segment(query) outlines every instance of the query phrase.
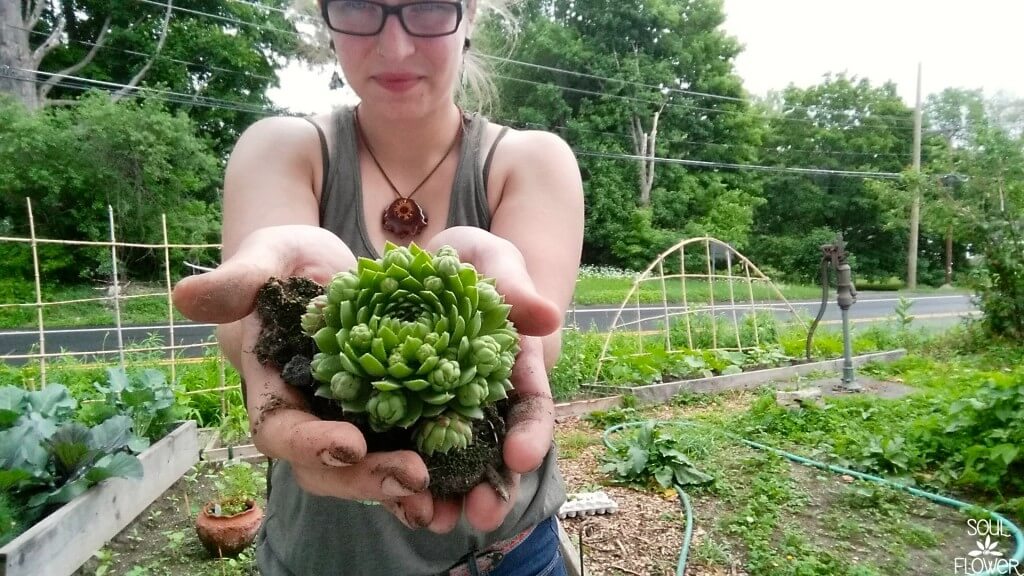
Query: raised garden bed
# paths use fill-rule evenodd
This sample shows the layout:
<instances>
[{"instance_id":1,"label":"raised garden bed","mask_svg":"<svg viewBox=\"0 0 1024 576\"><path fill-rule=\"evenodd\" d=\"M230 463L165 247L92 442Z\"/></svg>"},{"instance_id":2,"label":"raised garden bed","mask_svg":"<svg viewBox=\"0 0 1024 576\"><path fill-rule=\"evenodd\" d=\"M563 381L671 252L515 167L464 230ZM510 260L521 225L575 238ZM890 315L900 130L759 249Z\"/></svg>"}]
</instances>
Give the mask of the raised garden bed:
<instances>
[{"instance_id":1,"label":"raised garden bed","mask_svg":"<svg viewBox=\"0 0 1024 576\"><path fill-rule=\"evenodd\" d=\"M831 360L798 364L776 368L761 369L742 373L672 381L663 383L632 387L600 385L582 385L581 390L596 396L609 397L624 395L632 395L642 404L658 403L667 401L681 392L702 393L712 393L755 388L767 382L786 380L816 372L841 370L844 360L840 358ZM899 349L890 351L853 356L853 363L855 367L872 362L889 362L902 358L907 350Z\"/></svg>"},{"instance_id":2,"label":"raised garden bed","mask_svg":"<svg viewBox=\"0 0 1024 576\"><path fill-rule=\"evenodd\" d=\"M0 549L0 576L68 576L77 569L108 541L128 525L196 463L199 457L197 428L195 421L185 421L139 455L143 470L143 477L139 480L119 478L107 479L52 513Z\"/></svg>"}]
</instances>

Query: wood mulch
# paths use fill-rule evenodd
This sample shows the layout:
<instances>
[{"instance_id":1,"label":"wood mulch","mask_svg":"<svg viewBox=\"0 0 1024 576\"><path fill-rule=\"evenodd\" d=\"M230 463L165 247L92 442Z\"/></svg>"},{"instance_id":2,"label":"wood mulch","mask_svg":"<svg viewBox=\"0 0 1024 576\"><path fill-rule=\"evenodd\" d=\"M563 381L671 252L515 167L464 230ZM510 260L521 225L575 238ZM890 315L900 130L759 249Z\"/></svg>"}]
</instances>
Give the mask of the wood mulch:
<instances>
[{"instance_id":1,"label":"wood mulch","mask_svg":"<svg viewBox=\"0 0 1024 576\"><path fill-rule=\"evenodd\" d=\"M685 530L685 517L675 490L658 493L607 484L610 476L601 472L601 456L606 451L601 438L602 431L579 417L570 417L556 423L556 440L560 445L559 465L569 493L602 490L618 505L618 510L608 514L563 518L562 523L578 552L582 538L584 576L675 576ZM743 409L749 406L751 396L747 394L727 395L724 404L716 407L678 408L659 406L644 411L643 418L666 419L685 417L701 411ZM748 576L741 566L707 568L694 561L693 552L706 534L697 521L694 527L686 576ZM696 519L714 517L714 510L694 510ZM581 450L567 445L578 443L584 434L589 444Z\"/></svg>"}]
</instances>

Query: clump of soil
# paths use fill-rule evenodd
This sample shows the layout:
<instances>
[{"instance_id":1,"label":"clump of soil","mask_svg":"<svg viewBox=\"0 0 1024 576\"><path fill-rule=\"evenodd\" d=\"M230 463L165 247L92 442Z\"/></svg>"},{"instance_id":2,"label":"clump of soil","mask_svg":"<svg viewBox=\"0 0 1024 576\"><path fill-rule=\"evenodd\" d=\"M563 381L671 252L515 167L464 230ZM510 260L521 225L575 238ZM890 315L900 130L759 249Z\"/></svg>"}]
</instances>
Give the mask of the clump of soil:
<instances>
[{"instance_id":1,"label":"clump of soil","mask_svg":"<svg viewBox=\"0 0 1024 576\"><path fill-rule=\"evenodd\" d=\"M270 365L280 370L284 381L302 391L314 415L322 419L351 422L363 432L370 452L401 450L416 450L412 429L395 428L383 433L374 431L363 414L344 413L335 401L314 395L319 384L312 377L310 363L317 350L313 339L303 333L300 322L309 302L324 292L324 287L306 278L292 277L282 280L272 277L256 294L256 308L261 320L262 330L254 349L260 364ZM461 496L485 480L504 498L508 498L509 486L505 476L502 449L508 405L507 399L492 405L484 407L485 419L473 421L473 442L466 449L421 456L430 474L430 490L436 498L451 498Z\"/></svg>"}]
</instances>

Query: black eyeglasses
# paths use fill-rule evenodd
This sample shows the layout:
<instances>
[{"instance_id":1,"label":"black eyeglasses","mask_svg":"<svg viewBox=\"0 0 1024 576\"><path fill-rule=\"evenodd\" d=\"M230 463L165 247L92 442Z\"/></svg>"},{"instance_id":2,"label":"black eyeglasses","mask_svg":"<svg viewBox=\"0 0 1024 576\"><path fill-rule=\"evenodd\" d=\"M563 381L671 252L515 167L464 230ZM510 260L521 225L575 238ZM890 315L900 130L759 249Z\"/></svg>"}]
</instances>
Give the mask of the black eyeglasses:
<instances>
[{"instance_id":1,"label":"black eyeglasses","mask_svg":"<svg viewBox=\"0 0 1024 576\"><path fill-rule=\"evenodd\" d=\"M380 33L384 26L388 17L393 14L397 16L403 28L409 35L419 37L438 37L452 34L458 29L463 15L461 2L437 1L424 1L395 5L391 5L369 0L326 0L322 5L322 15L329 28L339 33L361 36L372 36Z\"/></svg>"}]
</instances>

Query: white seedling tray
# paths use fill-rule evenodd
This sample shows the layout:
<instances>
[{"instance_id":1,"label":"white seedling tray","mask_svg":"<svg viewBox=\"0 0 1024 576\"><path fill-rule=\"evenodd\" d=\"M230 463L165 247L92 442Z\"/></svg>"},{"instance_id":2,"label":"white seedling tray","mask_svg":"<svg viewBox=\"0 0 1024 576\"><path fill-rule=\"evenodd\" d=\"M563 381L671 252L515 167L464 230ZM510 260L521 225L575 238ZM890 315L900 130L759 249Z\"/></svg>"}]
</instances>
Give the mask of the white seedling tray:
<instances>
[{"instance_id":1,"label":"white seedling tray","mask_svg":"<svg viewBox=\"0 0 1024 576\"><path fill-rule=\"evenodd\" d=\"M611 499L606 493L599 491L597 492L586 492L570 494L567 500L562 506L559 511L559 518L573 517L598 514L607 514L615 512L618 508L618 504Z\"/></svg>"}]
</instances>

